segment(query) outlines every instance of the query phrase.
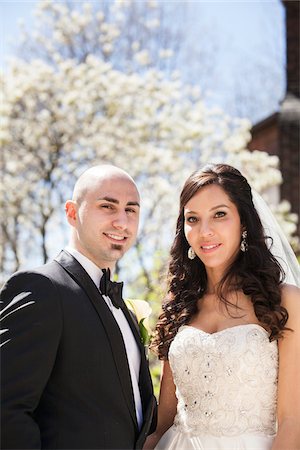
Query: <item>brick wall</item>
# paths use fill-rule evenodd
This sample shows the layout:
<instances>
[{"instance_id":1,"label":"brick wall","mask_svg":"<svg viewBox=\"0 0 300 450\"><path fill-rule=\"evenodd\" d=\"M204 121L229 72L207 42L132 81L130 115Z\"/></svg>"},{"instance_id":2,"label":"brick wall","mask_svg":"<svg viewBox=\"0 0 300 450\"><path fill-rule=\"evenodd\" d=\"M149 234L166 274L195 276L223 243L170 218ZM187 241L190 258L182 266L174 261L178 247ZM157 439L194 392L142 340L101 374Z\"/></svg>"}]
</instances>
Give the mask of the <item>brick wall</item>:
<instances>
[{"instance_id":1,"label":"brick wall","mask_svg":"<svg viewBox=\"0 0 300 450\"><path fill-rule=\"evenodd\" d=\"M300 4L299 0L294 1L288 0L283 0L283 5L285 6L286 18L286 25L287 47L287 92L294 94L295 96L299 98L300 94L299 63L300 65L299 56L299 47L300 31L299 24Z\"/></svg>"},{"instance_id":2,"label":"brick wall","mask_svg":"<svg viewBox=\"0 0 300 450\"><path fill-rule=\"evenodd\" d=\"M300 15L299 7L300 3L297 1L288 1L284 0L283 3L285 7L286 15L287 56L287 80L286 95L281 107L279 115L279 155L283 177L283 183L281 187L282 197L288 199L291 203L293 211L297 213L300 221L300 136L299 132L300 124L300 100L299 96L300 92L299 67L299 26L299 13ZM300 235L300 223L298 223L298 235Z\"/></svg>"},{"instance_id":3,"label":"brick wall","mask_svg":"<svg viewBox=\"0 0 300 450\"><path fill-rule=\"evenodd\" d=\"M276 113L271 116L255 125L253 127L251 131L252 135L252 139L248 146L249 150L258 150L265 151L273 155L279 155L279 128L278 123L279 117L279 113Z\"/></svg>"},{"instance_id":4,"label":"brick wall","mask_svg":"<svg viewBox=\"0 0 300 450\"><path fill-rule=\"evenodd\" d=\"M299 45L300 35L299 12L300 1L282 0L286 14L286 52L287 50L286 77L287 82L286 89L286 94L281 105L279 112L274 114L255 125L252 129L252 140L249 144L249 148L253 150L256 149L266 151L272 154L278 155L283 178L283 182L281 186L281 198L287 199L291 204L293 212L297 213L299 218L297 235L300 236L300 134L299 130L300 126L300 82L299 78L300 66L299 56L300 54Z\"/></svg>"}]
</instances>

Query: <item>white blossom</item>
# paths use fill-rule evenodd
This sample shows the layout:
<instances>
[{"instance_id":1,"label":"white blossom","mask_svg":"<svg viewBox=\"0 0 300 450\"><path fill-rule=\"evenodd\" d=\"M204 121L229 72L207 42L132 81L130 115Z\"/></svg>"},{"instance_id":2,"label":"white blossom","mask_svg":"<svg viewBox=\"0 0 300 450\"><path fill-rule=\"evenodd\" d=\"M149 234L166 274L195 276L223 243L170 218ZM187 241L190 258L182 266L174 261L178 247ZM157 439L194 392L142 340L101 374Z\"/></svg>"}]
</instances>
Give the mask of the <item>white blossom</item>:
<instances>
[{"instance_id":1,"label":"white blossom","mask_svg":"<svg viewBox=\"0 0 300 450\"><path fill-rule=\"evenodd\" d=\"M150 62L151 62L149 53L147 50L143 50L138 52L135 54L135 60L140 64L145 66L150 64Z\"/></svg>"}]
</instances>

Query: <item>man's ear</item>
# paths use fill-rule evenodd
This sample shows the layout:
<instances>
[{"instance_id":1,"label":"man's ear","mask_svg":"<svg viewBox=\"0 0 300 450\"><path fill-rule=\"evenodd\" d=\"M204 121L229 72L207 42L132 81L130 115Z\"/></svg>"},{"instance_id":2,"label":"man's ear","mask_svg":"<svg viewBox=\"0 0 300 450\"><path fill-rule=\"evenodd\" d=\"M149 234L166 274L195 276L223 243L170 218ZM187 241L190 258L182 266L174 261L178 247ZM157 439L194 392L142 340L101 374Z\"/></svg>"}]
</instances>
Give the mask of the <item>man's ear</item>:
<instances>
[{"instance_id":1,"label":"man's ear","mask_svg":"<svg viewBox=\"0 0 300 450\"><path fill-rule=\"evenodd\" d=\"M67 219L70 225L74 225L77 219L77 203L72 200L68 200L65 204L65 210Z\"/></svg>"}]
</instances>

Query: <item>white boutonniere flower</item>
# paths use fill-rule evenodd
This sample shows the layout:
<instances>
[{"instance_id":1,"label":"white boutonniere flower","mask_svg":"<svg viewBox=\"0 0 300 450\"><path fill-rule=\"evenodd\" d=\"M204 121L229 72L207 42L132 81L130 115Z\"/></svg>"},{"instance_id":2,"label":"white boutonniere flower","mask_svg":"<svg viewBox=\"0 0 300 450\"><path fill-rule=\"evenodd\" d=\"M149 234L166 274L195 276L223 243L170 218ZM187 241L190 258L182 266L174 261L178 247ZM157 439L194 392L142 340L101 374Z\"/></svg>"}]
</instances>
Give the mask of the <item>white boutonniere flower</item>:
<instances>
[{"instance_id":1,"label":"white boutonniere flower","mask_svg":"<svg viewBox=\"0 0 300 450\"><path fill-rule=\"evenodd\" d=\"M125 302L127 306L135 315L137 319L140 332L141 339L144 345L144 346L148 346L152 332L149 322L149 318L152 312L152 308L150 306L147 302L143 300L131 299L126 299Z\"/></svg>"}]
</instances>

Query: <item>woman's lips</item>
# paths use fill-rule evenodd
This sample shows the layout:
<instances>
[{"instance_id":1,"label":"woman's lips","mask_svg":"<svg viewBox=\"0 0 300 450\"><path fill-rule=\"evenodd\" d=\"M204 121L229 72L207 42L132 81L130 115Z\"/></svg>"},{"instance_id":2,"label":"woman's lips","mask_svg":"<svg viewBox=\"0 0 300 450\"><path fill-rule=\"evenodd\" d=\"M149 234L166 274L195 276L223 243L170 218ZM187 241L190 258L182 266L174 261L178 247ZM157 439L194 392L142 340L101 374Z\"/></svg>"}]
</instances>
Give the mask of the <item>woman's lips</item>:
<instances>
[{"instance_id":1,"label":"woman's lips","mask_svg":"<svg viewBox=\"0 0 300 450\"><path fill-rule=\"evenodd\" d=\"M202 252L205 253L211 253L213 252L221 246L223 244L217 243L219 244L202 244L200 247Z\"/></svg>"}]
</instances>

